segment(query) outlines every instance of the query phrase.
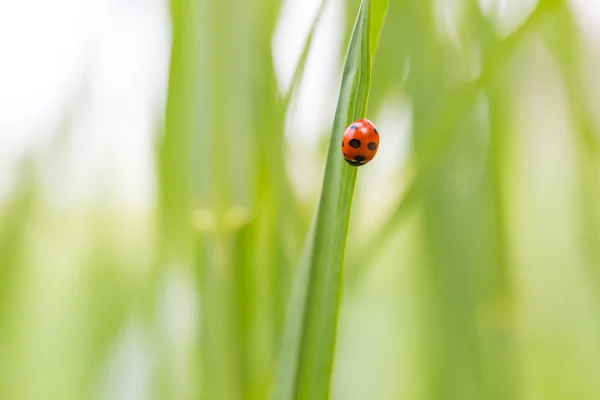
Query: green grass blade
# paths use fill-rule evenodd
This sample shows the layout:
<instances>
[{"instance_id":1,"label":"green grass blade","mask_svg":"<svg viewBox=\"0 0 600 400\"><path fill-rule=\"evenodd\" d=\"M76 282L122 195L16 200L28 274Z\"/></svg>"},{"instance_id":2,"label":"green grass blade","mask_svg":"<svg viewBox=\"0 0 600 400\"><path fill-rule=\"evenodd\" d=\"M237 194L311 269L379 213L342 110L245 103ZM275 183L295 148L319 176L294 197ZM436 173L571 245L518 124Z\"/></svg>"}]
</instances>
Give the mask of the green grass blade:
<instances>
[{"instance_id":1,"label":"green grass blade","mask_svg":"<svg viewBox=\"0 0 600 400\"><path fill-rule=\"evenodd\" d=\"M371 73L371 1L363 0L353 30L346 58L341 86L329 148L320 202L314 222L314 228L309 234L289 312L284 337L284 344L275 396L279 399L301 398L324 399L328 397L335 347L337 317L341 286L343 258L353 193L357 174L357 169L346 164L341 157L339 145L344 128L353 121L366 115Z\"/></svg>"},{"instance_id":2,"label":"green grass blade","mask_svg":"<svg viewBox=\"0 0 600 400\"><path fill-rule=\"evenodd\" d=\"M352 198L356 179L357 170L345 164L339 154L339 144L343 130L350 122L365 115L370 81L370 1L363 1L359 13L352 35L346 61L329 150L320 202L318 210L312 250L309 261L308 294L297 375L296 398L327 398L328 394L334 354L336 325L341 282L341 271Z\"/></svg>"},{"instance_id":3,"label":"green grass blade","mask_svg":"<svg viewBox=\"0 0 600 400\"><path fill-rule=\"evenodd\" d=\"M327 0L323 0L312 22L308 33L297 65L292 78L290 86L283 99L283 103L284 107L288 107L294 94L302 79L304 73L309 51L313 41L314 34L323 14L325 8L329 1Z\"/></svg>"},{"instance_id":4,"label":"green grass blade","mask_svg":"<svg viewBox=\"0 0 600 400\"><path fill-rule=\"evenodd\" d=\"M379 0L373 2L371 6L371 26L370 43L371 61L373 62L374 55L377 53L379 43L382 29L385 21L389 4L389 0Z\"/></svg>"}]
</instances>

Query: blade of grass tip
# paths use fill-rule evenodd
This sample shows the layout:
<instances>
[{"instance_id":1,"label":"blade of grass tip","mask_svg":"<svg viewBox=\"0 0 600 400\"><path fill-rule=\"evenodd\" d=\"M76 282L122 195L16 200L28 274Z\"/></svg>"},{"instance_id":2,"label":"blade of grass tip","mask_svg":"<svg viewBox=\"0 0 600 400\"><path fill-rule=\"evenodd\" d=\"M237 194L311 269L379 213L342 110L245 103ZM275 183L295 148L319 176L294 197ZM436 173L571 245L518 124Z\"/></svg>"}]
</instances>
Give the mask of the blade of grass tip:
<instances>
[{"instance_id":1,"label":"blade of grass tip","mask_svg":"<svg viewBox=\"0 0 600 400\"><path fill-rule=\"evenodd\" d=\"M299 314L299 323L285 326L284 338L296 337L297 343L283 342L296 349L296 353L283 351L275 395L279 399L303 398L324 399L328 397L334 352L342 267L352 197L356 179L357 170L344 162L339 153L339 144L344 127L356 119L365 116L370 84L371 53L370 29L371 5L369 0L363 0L354 26L347 54L329 149L320 201L317 211L314 229L308 239L308 252L299 271L303 272L307 287L304 293L300 290L297 295L304 295L304 300L291 299L298 305L289 312Z\"/></svg>"}]
</instances>

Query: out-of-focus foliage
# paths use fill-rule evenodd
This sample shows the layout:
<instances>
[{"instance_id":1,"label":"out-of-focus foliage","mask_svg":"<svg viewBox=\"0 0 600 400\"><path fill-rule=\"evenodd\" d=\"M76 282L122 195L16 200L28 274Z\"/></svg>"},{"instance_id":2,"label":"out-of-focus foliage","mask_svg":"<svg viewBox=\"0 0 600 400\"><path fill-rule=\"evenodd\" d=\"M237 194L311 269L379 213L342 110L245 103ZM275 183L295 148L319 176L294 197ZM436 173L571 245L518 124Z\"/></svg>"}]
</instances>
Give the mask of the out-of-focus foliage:
<instances>
[{"instance_id":1,"label":"out-of-focus foliage","mask_svg":"<svg viewBox=\"0 0 600 400\"><path fill-rule=\"evenodd\" d=\"M325 175L326 150L290 128L290 117L314 67L313 50L328 40L322 25L328 10L338 16L340 36L335 91L340 88L345 56L359 9L359 0L330 0L318 5L288 92L280 89L273 59L274 34L287 35L293 29L277 29L285 7L300 0L171 0L172 46L164 125L158 131L154 156L158 199L149 212L136 212L103 199L58 203L48 194L63 170L78 168L69 161L62 130L44 150L22 156L15 190L0 200L0 399L268 399L277 385L276 357L289 346L282 334L295 309L287 307L305 242L321 236L309 230L320 196L306 195L301 183L309 180L315 194L333 178L356 180L343 267L335 346L324 353L334 355L332 377L318 376L320 389L328 386L331 399L479 400L484 399L596 399L600 397L600 252L599 117L600 67L599 38L590 36L581 1L390 0L384 24L384 2L372 0L371 33L381 31L371 71L367 115L381 131L381 148L375 160L356 171ZM315 226L328 235L339 231L326 223L349 222L328 206ZM309 246L315 266L327 265L329 246ZM332 112L325 131L315 133L326 143L341 130ZM328 371L328 355L297 366ZM315 99L329 95L323 91L309 94Z\"/></svg>"}]
</instances>

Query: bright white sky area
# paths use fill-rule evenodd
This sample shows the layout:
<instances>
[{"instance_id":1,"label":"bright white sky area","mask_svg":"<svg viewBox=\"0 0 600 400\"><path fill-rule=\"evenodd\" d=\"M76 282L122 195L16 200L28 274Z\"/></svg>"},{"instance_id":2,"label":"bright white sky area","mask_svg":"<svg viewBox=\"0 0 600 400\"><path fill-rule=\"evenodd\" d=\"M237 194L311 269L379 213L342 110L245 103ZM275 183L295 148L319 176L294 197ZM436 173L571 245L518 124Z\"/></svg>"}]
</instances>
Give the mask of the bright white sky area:
<instances>
[{"instance_id":1,"label":"bright white sky area","mask_svg":"<svg viewBox=\"0 0 600 400\"><path fill-rule=\"evenodd\" d=\"M0 199L8 193L15 182L15 166L27 154L42 154L68 128L71 139L65 153L45 159L41 183L49 189L45 193L56 205L68 207L71 203L96 196L100 190L109 200L133 210L148 209L154 200L153 139L164 110L170 47L170 30L167 0L21 0L0 2ZM331 0L317 29L315 45L310 54L302 88L292 108L287 125L288 139L305 141L298 146L313 146L319 134L326 131L333 115L338 81L338 62L345 47L341 38L343 0ZM274 62L282 93L287 90L306 35L322 0L287 0L284 5L273 42ZM533 8L536 0L479 0L484 11L495 10L506 17L502 29L511 30ZM572 0L584 30L597 39L600 35L600 2L593 0ZM402 115L387 107L376 124L392 128L401 123ZM383 145L379 157L382 169L394 162L398 154L387 154ZM460 5L460 0L450 0L443 4L448 8ZM304 135L293 135L301 128ZM71 126L63 126L70 119Z\"/></svg>"}]
</instances>

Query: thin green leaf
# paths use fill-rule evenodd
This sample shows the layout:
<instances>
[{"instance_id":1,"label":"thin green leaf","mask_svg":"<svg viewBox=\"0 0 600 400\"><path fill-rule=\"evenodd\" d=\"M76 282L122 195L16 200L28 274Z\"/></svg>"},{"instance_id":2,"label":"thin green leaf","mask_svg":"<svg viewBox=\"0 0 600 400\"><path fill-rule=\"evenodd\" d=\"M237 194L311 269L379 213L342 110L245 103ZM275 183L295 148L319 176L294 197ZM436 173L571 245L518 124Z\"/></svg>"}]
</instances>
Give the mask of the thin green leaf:
<instances>
[{"instance_id":1,"label":"thin green leaf","mask_svg":"<svg viewBox=\"0 0 600 400\"><path fill-rule=\"evenodd\" d=\"M308 238L288 316L275 395L279 399L301 398L324 399L328 397L335 347L337 317L341 287L343 259L352 199L357 173L357 169L346 164L340 155L339 145L344 128L353 121L366 115L371 73L371 1L363 0L354 26L346 59L328 154L322 191L314 225Z\"/></svg>"},{"instance_id":2,"label":"thin green leaf","mask_svg":"<svg viewBox=\"0 0 600 400\"><path fill-rule=\"evenodd\" d=\"M371 50L371 63L374 57L377 52L378 47L384 22L386 17L389 4L389 0L379 0L373 2L371 6L371 44L370 42Z\"/></svg>"},{"instance_id":3,"label":"thin green leaf","mask_svg":"<svg viewBox=\"0 0 600 400\"><path fill-rule=\"evenodd\" d=\"M313 42L314 34L323 14L325 8L328 3L328 0L323 0L312 22L303 47L298 63L294 72L290 86L283 99L283 105L287 108L291 101L293 95L296 91L296 89L301 81L303 76L309 51Z\"/></svg>"}]
</instances>

